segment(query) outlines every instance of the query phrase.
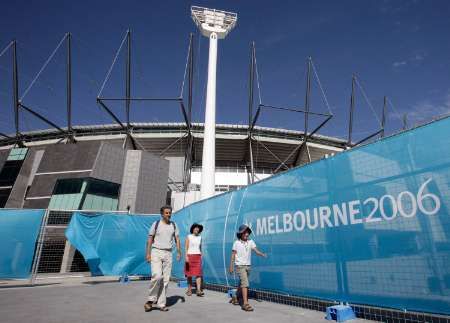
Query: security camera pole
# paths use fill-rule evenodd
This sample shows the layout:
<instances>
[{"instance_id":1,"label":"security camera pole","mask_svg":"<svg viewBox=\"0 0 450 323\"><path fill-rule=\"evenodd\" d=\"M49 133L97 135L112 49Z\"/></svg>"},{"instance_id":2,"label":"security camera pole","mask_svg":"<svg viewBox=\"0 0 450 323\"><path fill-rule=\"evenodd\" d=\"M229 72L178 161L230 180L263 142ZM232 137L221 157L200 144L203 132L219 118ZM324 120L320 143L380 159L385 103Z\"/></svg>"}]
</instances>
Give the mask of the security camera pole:
<instances>
[{"instance_id":1,"label":"security camera pole","mask_svg":"<svg viewBox=\"0 0 450 323\"><path fill-rule=\"evenodd\" d=\"M224 39L231 30L235 27L237 19L237 14L233 13L200 7L192 6L191 11L192 18L204 36L209 38L208 84L207 82L206 107L204 129L204 134L201 183L201 200L215 195L215 144L216 100L216 78L217 56L217 49L218 39Z\"/></svg>"}]
</instances>

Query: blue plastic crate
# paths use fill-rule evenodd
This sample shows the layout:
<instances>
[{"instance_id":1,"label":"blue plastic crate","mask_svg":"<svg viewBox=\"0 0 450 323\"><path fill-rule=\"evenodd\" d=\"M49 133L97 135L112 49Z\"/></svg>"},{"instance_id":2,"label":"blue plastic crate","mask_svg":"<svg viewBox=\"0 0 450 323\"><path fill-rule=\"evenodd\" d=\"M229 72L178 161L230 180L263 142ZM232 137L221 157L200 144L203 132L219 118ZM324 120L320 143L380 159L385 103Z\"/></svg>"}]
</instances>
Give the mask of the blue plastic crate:
<instances>
[{"instance_id":1,"label":"blue plastic crate","mask_svg":"<svg viewBox=\"0 0 450 323\"><path fill-rule=\"evenodd\" d=\"M349 320L355 319L356 317L354 313L352 308L348 305L335 305L326 308L326 315L325 319L330 320L335 320L338 322L343 322Z\"/></svg>"},{"instance_id":2,"label":"blue plastic crate","mask_svg":"<svg viewBox=\"0 0 450 323\"><path fill-rule=\"evenodd\" d=\"M180 280L177 282L177 286L180 288L187 288L188 286L187 280Z\"/></svg>"},{"instance_id":3,"label":"blue plastic crate","mask_svg":"<svg viewBox=\"0 0 450 323\"><path fill-rule=\"evenodd\" d=\"M237 293L237 289L229 289L227 292L227 293L230 298L235 297Z\"/></svg>"},{"instance_id":4,"label":"blue plastic crate","mask_svg":"<svg viewBox=\"0 0 450 323\"><path fill-rule=\"evenodd\" d=\"M123 274L121 277L120 275L119 282L123 284L128 284L130 283L130 279L128 275L126 274Z\"/></svg>"}]
</instances>

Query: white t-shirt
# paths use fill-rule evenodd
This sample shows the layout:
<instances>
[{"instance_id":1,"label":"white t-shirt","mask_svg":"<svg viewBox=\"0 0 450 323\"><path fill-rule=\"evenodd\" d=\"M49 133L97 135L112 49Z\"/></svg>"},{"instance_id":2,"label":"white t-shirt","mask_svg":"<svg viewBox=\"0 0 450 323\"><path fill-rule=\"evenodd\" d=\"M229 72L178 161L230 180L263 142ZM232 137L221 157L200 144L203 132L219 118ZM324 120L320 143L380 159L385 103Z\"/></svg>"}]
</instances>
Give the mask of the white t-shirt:
<instances>
[{"instance_id":1,"label":"white t-shirt","mask_svg":"<svg viewBox=\"0 0 450 323\"><path fill-rule=\"evenodd\" d=\"M189 245L188 249L187 254L201 254L201 248L200 250L201 242L201 236L199 235L197 236L193 234L189 234L188 237Z\"/></svg>"},{"instance_id":2,"label":"white t-shirt","mask_svg":"<svg viewBox=\"0 0 450 323\"><path fill-rule=\"evenodd\" d=\"M241 240L236 240L233 245L232 250L236 252L235 259L235 265L240 266L245 266L243 265L250 266L251 264L251 251L256 248L256 243L252 240L243 241Z\"/></svg>"},{"instance_id":3,"label":"white t-shirt","mask_svg":"<svg viewBox=\"0 0 450 323\"><path fill-rule=\"evenodd\" d=\"M153 223L149 231L149 235L153 236L154 240L153 245L154 248L165 250L171 250L174 245L174 240L175 236L179 236L179 231L177 226L172 223L167 224L162 220L160 220L156 231L155 233L156 221Z\"/></svg>"}]
</instances>

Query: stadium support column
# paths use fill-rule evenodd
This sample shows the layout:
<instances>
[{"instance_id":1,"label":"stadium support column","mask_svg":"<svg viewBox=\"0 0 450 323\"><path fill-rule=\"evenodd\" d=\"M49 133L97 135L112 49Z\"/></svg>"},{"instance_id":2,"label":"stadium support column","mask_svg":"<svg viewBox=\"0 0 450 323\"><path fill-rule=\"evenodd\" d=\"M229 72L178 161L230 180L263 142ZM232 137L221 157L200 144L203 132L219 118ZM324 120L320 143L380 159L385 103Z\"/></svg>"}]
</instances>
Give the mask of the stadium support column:
<instances>
[{"instance_id":1,"label":"stadium support column","mask_svg":"<svg viewBox=\"0 0 450 323\"><path fill-rule=\"evenodd\" d=\"M216 80L217 58L217 49L218 43L217 34L213 32L209 37L209 50L208 73L208 78L206 100L206 105L204 131L204 137L202 161L201 190L201 198L204 199L213 196L215 192L215 134L216 112Z\"/></svg>"}]
</instances>

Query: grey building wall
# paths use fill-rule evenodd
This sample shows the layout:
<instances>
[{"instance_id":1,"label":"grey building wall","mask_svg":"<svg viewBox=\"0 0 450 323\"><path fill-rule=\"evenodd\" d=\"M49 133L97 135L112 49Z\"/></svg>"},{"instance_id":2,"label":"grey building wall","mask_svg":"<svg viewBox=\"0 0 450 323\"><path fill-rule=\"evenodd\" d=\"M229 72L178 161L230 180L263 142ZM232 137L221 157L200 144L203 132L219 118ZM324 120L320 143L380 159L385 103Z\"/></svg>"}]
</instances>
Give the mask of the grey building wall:
<instances>
[{"instance_id":1,"label":"grey building wall","mask_svg":"<svg viewBox=\"0 0 450 323\"><path fill-rule=\"evenodd\" d=\"M37 174L34 179L26 198L24 205L24 208L47 208L57 180L59 179L76 178L85 178L90 176L90 172L83 172L79 173L67 173L55 174L41 175ZM42 198L47 197L49 198Z\"/></svg>"},{"instance_id":2,"label":"grey building wall","mask_svg":"<svg viewBox=\"0 0 450 323\"><path fill-rule=\"evenodd\" d=\"M140 171L136 202L136 212L141 213L159 213L160 207L166 203L169 168L169 161L166 160L153 155L149 153L143 152L141 160Z\"/></svg>"},{"instance_id":3,"label":"grey building wall","mask_svg":"<svg viewBox=\"0 0 450 323\"><path fill-rule=\"evenodd\" d=\"M59 144L50 146L46 146L39 164L31 182L31 186L27 194L23 207L26 208L46 208L48 205L56 183L58 179L89 177L94 167L95 162L101 146L101 142L97 141L95 142L79 142L75 144Z\"/></svg>"},{"instance_id":4,"label":"grey building wall","mask_svg":"<svg viewBox=\"0 0 450 323\"><path fill-rule=\"evenodd\" d=\"M31 186L32 183L36 174L41 161L45 152L45 150L36 150L35 159L34 157L33 165L31 171L30 178L29 176L28 186Z\"/></svg>"},{"instance_id":5,"label":"grey building wall","mask_svg":"<svg viewBox=\"0 0 450 323\"><path fill-rule=\"evenodd\" d=\"M19 173L16 179L9 197L7 202L4 208L22 208L24 203L24 199L27 191L30 175L31 176L33 166L36 156L36 151L30 149L27 154L24 160Z\"/></svg>"},{"instance_id":6,"label":"grey building wall","mask_svg":"<svg viewBox=\"0 0 450 323\"><path fill-rule=\"evenodd\" d=\"M185 157L165 157L165 159L169 160L169 177L170 181L177 183L183 183L183 174Z\"/></svg>"},{"instance_id":7,"label":"grey building wall","mask_svg":"<svg viewBox=\"0 0 450 323\"><path fill-rule=\"evenodd\" d=\"M117 144L97 142L79 142L75 144L62 144L30 149L14 185L13 190L7 203L7 207L42 208L47 208L57 180L61 179L90 177L115 183L121 184L119 203L119 210L126 210L127 206L131 206L131 211L137 213L157 213L166 200L169 171L169 161L153 155L147 152L136 150L125 150ZM173 158L172 175L176 181L182 181L182 173L175 169L182 168L184 158ZM10 151L0 152L0 161L6 159Z\"/></svg>"},{"instance_id":8,"label":"grey building wall","mask_svg":"<svg viewBox=\"0 0 450 323\"><path fill-rule=\"evenodd\" d=\"M119 203L119 210L125 210L130 205L130 212L141 213L159 213L159 208L166 202L167 187L169 168L169 161L158 157L146 152L133 150L128 150L126 158Z\"/></svg>"},{"instance_id":9,"label":"grey building wall","mask_svg":"<svg viewBox=\"0 0 450 323\"><path fill-rule=\"evenodd\" d=\"M91 177L115 183L120 184L122 181L126 152L120 146L103 142L101 145L96 158L91 175Z\"/></svg>"},{"instance_id":10,"label":"grey building wall","mask_svg":"<svg viewBox=\"0 0 450 323\"><path fill-rule=\"evenodd\" d=\"M38 169L38 173L53 172L75 171L78 170L92 170L99 150L102 142L94 141L96 142L79 142L75 144L59 144L46 147L44 155Z\"/></svg>"},{"instance_id":11,"label":"grey building wall","mask_svg":"<svg viewBox=\"0 0 450 323\"><path fill-rule=\"evenodd\" d=\"M140 165L141 161L142 151L133 150L129 150L126 155L121 188L119 202L119 210L126 210L128 205L131 212L138 212L135 207L137 194L139 173L140 173Z\"/></svg>"}]
</instances>

